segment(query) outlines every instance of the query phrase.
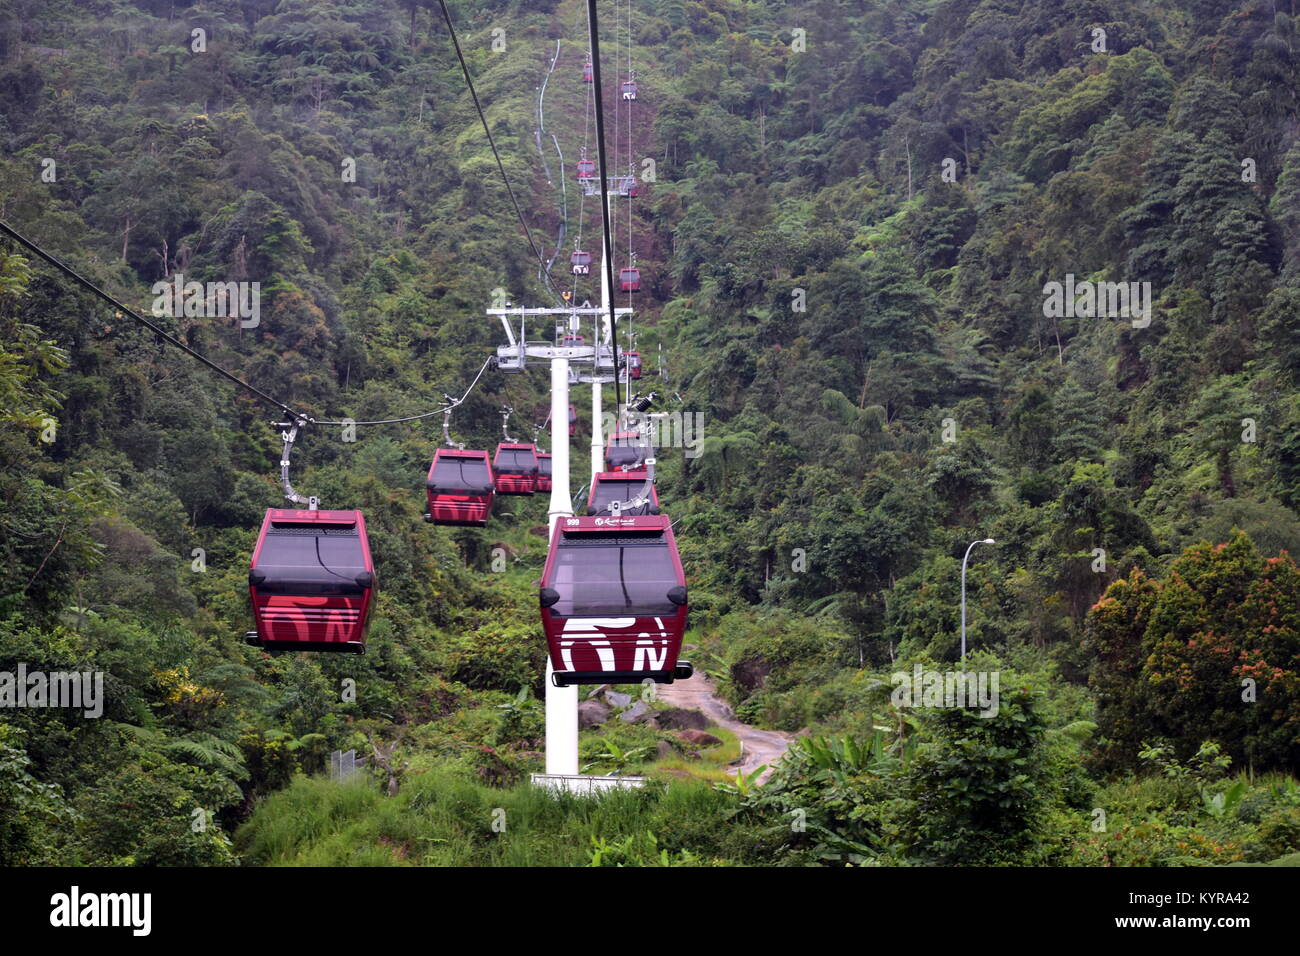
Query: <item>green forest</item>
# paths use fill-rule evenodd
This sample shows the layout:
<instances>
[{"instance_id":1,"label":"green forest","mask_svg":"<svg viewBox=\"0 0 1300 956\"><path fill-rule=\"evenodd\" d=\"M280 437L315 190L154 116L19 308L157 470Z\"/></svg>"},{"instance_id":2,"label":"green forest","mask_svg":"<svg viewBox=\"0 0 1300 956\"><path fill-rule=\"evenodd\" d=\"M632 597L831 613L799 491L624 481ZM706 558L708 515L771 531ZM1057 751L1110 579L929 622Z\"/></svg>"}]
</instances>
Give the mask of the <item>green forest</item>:
<instances>
[{"instance_id":1,"label":"green forest","mask_svg":"<svg viewBox=\"0 0 1300 956\"><path fill-rule=\"evenodd\" d=\"M601 691L579 737L582 773L647 776L643 788L558 796L529 782L544 766L544 663L537 585L547 554L548 496L498 498L486 529L426 523L425 477L442 438L442 415L382 426L307 425L293 450L293 485L323 506L364 512L378 585L365 654L271 653L250 645L249 562L266 509L280 507L281 412L194 360L11 240L0 242L0 671L102 673L102 712L0 705L0 865L1167 866L1300 865L1300 302L1300 17L1293 0L600 0L600 62L611 175L635 171L639 195L615 202L614 268L640 267L631 328L659 411L699 417L699 447L659 449L656 492L673 523L692 599L684 652L745 725L785 734L790 750L762 772L737 772L740 741L633 684ZM463 394L504 339L493 300L550 305L534 243L559 289L600 301L600 199L580 199L572 168L600 151L590 119L588 6L579 0L448 0L460 47L511 190L507 190L436 0L6 0L0 31L0 219L146 317L163 281L260 282L259 322L191 314L151 319L190 348L322 423L420 416ZM454 440L490 450L509 429L527 442L549 415L549 369L539 361L519 375L489 367L452 418ZM898 703L895 675L962 670L999 676L997 710ZM588 484L592 393L577 385L570 487ZM590 276L569 275L576 236L596 255ZM348 780L330 774L332 752L366 758ZM631 69L640 89L633 107L617 91Z\"/></svg>"}]
</instances>

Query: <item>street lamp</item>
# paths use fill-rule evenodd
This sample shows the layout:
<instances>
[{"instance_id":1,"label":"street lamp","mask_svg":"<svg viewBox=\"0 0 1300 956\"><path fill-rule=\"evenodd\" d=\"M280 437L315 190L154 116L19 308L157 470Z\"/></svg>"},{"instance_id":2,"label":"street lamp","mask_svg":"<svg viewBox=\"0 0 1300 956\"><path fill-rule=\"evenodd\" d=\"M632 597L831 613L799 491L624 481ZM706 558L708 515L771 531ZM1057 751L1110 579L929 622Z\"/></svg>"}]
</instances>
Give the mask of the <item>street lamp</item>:
<instances>
[{"instance_id":1,"label":"street lamp","mask_svg":"<svg viewBox=\"0 0 1300 956\"><path fill-rule=\"evenodd\" d=\"M961 571L961 659L963 663L966 655L966 567L972 549L978 544L996 544L993 538L987 538L971 542L964 554Z\"/></svg>"}]
</instances>

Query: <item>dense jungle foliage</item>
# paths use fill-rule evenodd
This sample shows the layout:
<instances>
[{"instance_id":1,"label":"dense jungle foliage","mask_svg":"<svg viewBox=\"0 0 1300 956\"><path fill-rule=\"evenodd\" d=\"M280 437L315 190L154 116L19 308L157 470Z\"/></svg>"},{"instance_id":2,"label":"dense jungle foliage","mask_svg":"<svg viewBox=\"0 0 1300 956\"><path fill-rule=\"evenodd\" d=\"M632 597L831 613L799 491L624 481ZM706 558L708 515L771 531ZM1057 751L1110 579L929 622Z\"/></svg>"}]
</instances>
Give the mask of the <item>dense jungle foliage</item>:
<instances>
[{"instance_id":1,"label":"dense jungle foliage","mask_svg":"<svg viewBox=\"0 0 1300 956\"><path fill-rule=\"evenodd\" d=\"M645 180L632 206L618 205L620 261L631 237L643 278L635 324L662 410L703 414L699 457L662 450L659 493L676 526L692 592L692 656L746 722L801 735L768 783L726 776L732 740L696 753L671 732L615 718L581 737L587 772L648 772L652 786L595 801L545 796L525 782L541 765L543 644L533 585L544 558L545 500L505 499L484 531L425 525L424 480L441 420L378 428L309 427L294 454L297 488L366 515L381 589L365 656L270 655L248 646L248 559L264 509L279 504L277 415L7 242L0 249L0 669L103 671L104 716L15 707L0 712L0 863L121 864L1191 864L1286 861L1300 839L1300 402L1300 27L1292 0L768 0L633 0L601 5L606 102L619 153ZM158 321L255 385L323 420L420 414L463 392L501 336L484 311L498 287L520 302L548 301L433 0L8 0L0 34L0 217L145 313L159 279L261 282L260 324L186 316ZM596 248L599 206L560 189L584 143L586 7L575 0L454 0L451 10L497 145L536 241L563 266L577 225ZM962 554L981 537L968 571L970 666L1001 674L999 713L891 707L890 674L956 666ZM546 371L488 372L452 422L457 439L482 448L498 441L502 404L524 434L547 415ZM1151 283L1151 322L1045 315L1044 285L1075 281ZM326 775L330 751L350 749L370 759L362 777L341 785ZM591 404L581 388L572 487L584 483ZM641 88L631 124L613 89L630 57ZM543 115L567 166L537 136L537 96L560 42ZM598 296L595 268L577 297Z\"/></svg>"}]
</instances>

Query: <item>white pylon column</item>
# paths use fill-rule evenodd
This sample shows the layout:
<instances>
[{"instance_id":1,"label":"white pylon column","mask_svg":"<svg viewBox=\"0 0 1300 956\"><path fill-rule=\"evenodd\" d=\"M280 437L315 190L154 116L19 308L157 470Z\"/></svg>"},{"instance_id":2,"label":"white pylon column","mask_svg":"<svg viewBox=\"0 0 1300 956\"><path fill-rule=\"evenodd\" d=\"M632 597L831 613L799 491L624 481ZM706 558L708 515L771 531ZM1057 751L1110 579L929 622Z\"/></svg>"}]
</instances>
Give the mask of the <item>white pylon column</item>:
<instances>
[{"instance_id":1,"label":"white pylon column","mask_svg":"<svg viewBox=\"0 0 1300 956\"><path fill-rule=\"evenodd\" d=\"M602 384L598 381L593 381L592 405L591 480L594 484L596 475L604 470L604 440L602 430L603 401ZM614 374L617 379L617 353L607 310L611 294L608 269L602 260L600 271L601 283L600 315L598 315L594 327L598 358L600 344L604 342L610 349L615 362ZM612 196L607 196L607 203L612 223L613 209ZM598 373L598 364L592 368Z\"/></svg>"},{"instance_id":2,"label":"white pylon column","mask_svg":"<svg viewBox=\"0 0 1300 956\"><path fill-rule=\"evenodd\" d=\"M598 381L592 383L592 437L590 449L591 453L591 483L595 482L597 474L604 470L604 453L601 418L602 414L602 385ZM590 494L591 484L589 484L588 499L590 501Z\"/></svg>"},{"instance_id":3,"label":"white pylon column","mask_svg":"<svg viewBox=\"0 0 1300 956\"><path fill-rule=\"evenodd\" d=\"M552 485L549 509L549 532L553 540L557 523L563 518L572 516L570 477L568 418L569 395L569 359L554 357L551 361L551 409ZM551 680L553 670L548 654L545 679L545 761L547 774L578 775L578 686L556 687Z\"/></svg>"}]
</instances>

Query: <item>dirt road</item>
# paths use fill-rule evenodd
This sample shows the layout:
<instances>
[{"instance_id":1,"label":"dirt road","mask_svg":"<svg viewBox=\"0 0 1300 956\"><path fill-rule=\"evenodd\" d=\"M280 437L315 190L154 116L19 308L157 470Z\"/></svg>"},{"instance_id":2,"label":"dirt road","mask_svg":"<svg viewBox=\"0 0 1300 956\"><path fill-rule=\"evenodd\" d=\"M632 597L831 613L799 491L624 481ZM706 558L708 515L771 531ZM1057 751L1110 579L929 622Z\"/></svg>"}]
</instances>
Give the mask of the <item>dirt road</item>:
<instances>
[{"instance_id":1,"label":"dirt road","mask_svg":"<svg viewBox=\"0 0 1300 956\"><path fill-rule=\"evenodd\" d=\"M759 782L765 781L787 749L792 735L783 732L761 730L739 721L725 701L718 696L712 684L703 672L698 671L688 680L661 685L658 689L660 699L677 707L699 710L720 726L734 733L743 745L743 760L732 768L748 774L761 765L768 765L759 778Z\"/></svg>"}]
</instances>

